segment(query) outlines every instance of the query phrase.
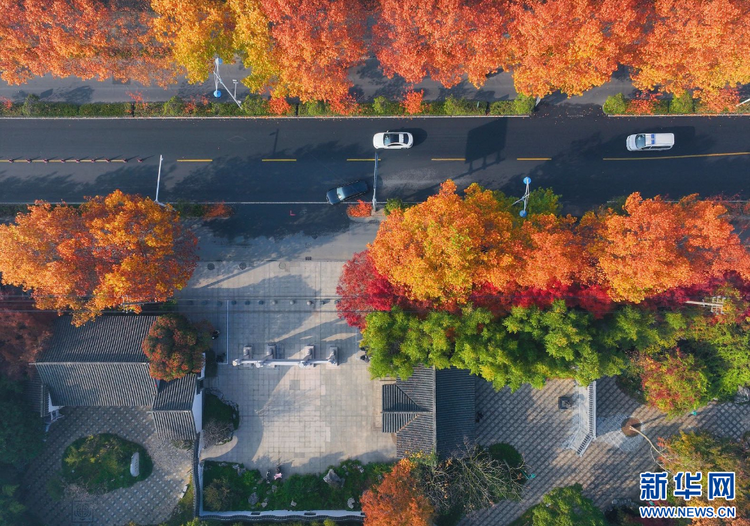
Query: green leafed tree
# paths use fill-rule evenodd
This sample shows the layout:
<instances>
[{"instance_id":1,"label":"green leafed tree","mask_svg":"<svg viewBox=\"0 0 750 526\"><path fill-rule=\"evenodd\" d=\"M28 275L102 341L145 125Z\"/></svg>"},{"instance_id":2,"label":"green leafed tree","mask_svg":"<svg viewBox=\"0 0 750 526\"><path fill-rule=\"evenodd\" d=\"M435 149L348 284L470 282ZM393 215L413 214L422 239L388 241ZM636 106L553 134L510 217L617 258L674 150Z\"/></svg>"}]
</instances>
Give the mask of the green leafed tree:
<instances>
[{"instance_id":1,"label":"green leafed tree","mask_svg":"<svg viewBox=\"0 0 750 526\"><path fill-rule=\"evenodd\" d=\"M541 503L532 508L532 526L606 526L604 513L595 506L591 500L583 496L581 484L576 484L571 486L554 489L544 496Z\"/></svg>"}]
</instances>

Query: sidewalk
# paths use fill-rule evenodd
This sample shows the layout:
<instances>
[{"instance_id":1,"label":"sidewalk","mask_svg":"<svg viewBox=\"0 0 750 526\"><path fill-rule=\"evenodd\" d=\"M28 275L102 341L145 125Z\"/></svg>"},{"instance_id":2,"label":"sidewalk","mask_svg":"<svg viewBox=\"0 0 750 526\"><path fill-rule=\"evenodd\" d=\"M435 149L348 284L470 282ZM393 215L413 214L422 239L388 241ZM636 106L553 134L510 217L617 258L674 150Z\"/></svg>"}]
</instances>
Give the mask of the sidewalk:
<instances>
[{"instance_id":1,"label":"sidewalk","mask_svg":"<svg viewBox=\"0 0 750 526\"><path fill-rule=\"evenodd\" d=\"M29 94L35 94L48 101L62 101L76 103L132 101L131 94L138 92L146 102L163 102L176 95L185 98L206 96L212 99L215 87L213 75L205 83L192 85L183 79L166 89L155 86L144 86L135 82L122 83L108 79L104 81L82 80L76 77L57 78L47 75L32 80L20 86L11 86L0 79L0 97L20 102ZM450 95L471 99L488 101L514 99L516 95L511 74L504 72L488 78L484 86L478 89L466 81L448 90L435 81L427 80L415 86L417 90L425 90L425 100L440 100ZM407 85L401 78L387 79L382 74L374 57L352 72L350 76L354 85L351 91L359 101L369 101L378 95L394 99L402 95ZM611 81L603 86L590 90L581 96L567 98L558 92L544 98L545 103L552 104L601 105L608 96L620 92L629 94L634 90L625 70L616 72ZM248 74L243 66L238 63L231 65L222 65L220 73L226 85L233 90L233 79L240 81ZM242 84L238 84L237 98L244 98L249 92ZM224 88L221 101L231 101Z\"/></svg>"}]
</instances>

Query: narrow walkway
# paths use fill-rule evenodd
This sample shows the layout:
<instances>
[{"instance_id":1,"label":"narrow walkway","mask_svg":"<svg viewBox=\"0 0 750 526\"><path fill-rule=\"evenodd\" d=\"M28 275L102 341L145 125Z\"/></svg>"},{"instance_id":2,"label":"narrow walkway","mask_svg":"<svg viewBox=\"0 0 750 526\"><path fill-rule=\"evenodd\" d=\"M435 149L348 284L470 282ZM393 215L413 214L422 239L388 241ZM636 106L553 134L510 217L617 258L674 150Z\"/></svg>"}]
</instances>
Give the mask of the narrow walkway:
<instances>
[{"instance_id":1,"label":"narrow walkway","mask_svg":"<svg viewBox=\"0 0 750 526\"><path fill-rule=\"evenodd\" d=\"M27 492L26 506L47 526L111 526L125 524L132 521L138 524L158 524L169 517L182 494L182 490L190 476L192 451L176 449L170 443L161 441L155 434L151 415L143 408L109 407L69 407L63 409L64 418L53 424L49 431L43 453L33 461L27 470L24 481ZM48 482L61 471L63 454L68 445L78 438L101 433L113 433L144 446L153 461L153 472L147 479L127 488L96 496L83 494L73 500L65 499L58 501L53 500L48 493Z\"/></svg>"},{"instance_id":2,"label":"narrow walkway","mask_svg":"<svg viewBox=\"0 0 750 526\"><path fill-rule=\"evenodd\" d=\"M633 416L642 421L641 431L655 442L658 437L668 437L682 430L705 429L718 435L737 439L750 429L750 405L712 404L699 411L697 415L667 420L662 413L639 404L622 392L616 385L614 377L597 381L597 418L598 436L581 458L574 451L560 449L570 430L570 412L558 410L557 397L573 394L573 381L551 381L543 390L535 390L526 385L513 394L506 388L496 393L489 382L479 381L477 388L477 411L483 412L483 418L477 426L477 442L484 445L500 442L510 443L523 455L529 467L529 473L537 476L527 482L523 499L518 502L504 501L490 509L475 513L461 521L460 526L504 526L518 518L526 509L539 502L544 494L557 487L581 483L585 493L603 510L609 507L614 498L638 499L639 474L655 465L649 445L640 437L623 438L620 429L623 419Z\"/></svg>"}]
</instances>

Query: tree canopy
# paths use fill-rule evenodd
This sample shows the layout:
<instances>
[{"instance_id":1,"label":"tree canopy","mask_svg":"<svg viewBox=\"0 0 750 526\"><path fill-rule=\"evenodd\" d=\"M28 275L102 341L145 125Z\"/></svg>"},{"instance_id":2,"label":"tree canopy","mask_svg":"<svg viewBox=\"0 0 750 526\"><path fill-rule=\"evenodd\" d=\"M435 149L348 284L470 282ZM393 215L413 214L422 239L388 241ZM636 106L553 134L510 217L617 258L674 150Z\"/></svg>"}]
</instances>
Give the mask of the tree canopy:
<instances>
[{"instance_id":1,"label":"tree canopy","mask_svg":"<svg viewBox=\"0 0 750 526\"><path fill-rule=\"evenodd\" d=\"M200 373L204 363L203 354L210 349L210 326L204 323L200 324L193 324L181 314L170 313L159 317L154 322L142 344L142 348L150 363L150 376L156 379L168 381L181 378L190 373Z\"/></svg>"},{"instance_id":2,"label":"tree canopy","mask_svg":"<svg viewBox=\"0 0 750 526\"><path fill-rule=\"evenodd\" d=\"M19 213L12 225L0 225L0 267L3 283L18 286L30 291L38 308L73 312L73 324L80 325L96 317L105 309L122 308L140 313L142 303L165 301L177 290L185 286L197 264L196 237L181 225L177 212L170 206L162 206L149 199L125 194L118 190L107 196L91 198L77 208L65 205L53 205L39 201L25 213Z\"/></svg>"}]
</instances>

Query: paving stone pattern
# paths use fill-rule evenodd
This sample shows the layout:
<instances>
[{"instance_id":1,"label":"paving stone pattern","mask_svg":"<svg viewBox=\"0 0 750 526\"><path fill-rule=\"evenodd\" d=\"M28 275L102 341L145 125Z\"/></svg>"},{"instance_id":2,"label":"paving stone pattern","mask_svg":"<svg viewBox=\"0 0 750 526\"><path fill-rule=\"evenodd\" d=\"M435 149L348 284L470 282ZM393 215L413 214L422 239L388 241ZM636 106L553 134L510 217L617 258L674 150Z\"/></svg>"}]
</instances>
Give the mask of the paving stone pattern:
<instances>
[{"instance_id":1,"label":"paving stone pattern","mask_svg":"<svg viewBox=\"0 0 750 526\"><path fill-rule=\"evenodd\" d=\"M133 521L139 524L157 524L168 518L182 494L182 489L190 478L192 451L180 450L156 437L152 418L145 408L107 407L66 407L60 411L65 417L54 423L48 433L44 451L28 468L24 482L27 489L27 505L46 526L114 526ZM147 479L132 486L97 496L87 496L73 500L64 499L57 502L51 499L47 491L47 481L61 470L63 454L68 445L78 438L101 433L112 433L144 446L153 461L153 472Z\"/></svg>"},{"instance_id":2,"label":"paving stone pattern","mask_svg":"<svg viewBox=\"0 0 750 526\"><path fill-rule=\"evenodd\" d=\"M528 473L537 475L526 483L523 499L518 502L504 501L490 509L475 513L463 519L459 526L500 526L509 524L527 509L540 501L543 495L554 488L581 483L585 493L602 509L608 508L614 498L630 498L637 502L639 473L655 467L650 446L642 437L625 438L619 430L622 420L633 415L643 423L641 431L656 443L657 437L667 437L681 430L705 429L721 436L739 438L750 429L750 405L712 404L698 411L697 415L667 420L662 413L639 404L619 390L613 377L597 381L597 408L598 436L581 458L571 450L563 450L561 446L570 433L571 412L558 410L558 396L571 395L574 389L573 381L550 381L543 390L535 390L526 384L513 394L507 388L497 392L486 381L477 381L477 410L484 416L477 426L477 442L484 445L500 442L510 443L522 454L529 468Z\"/></svg>"},{"instance_id":3,"label":"paving stone pattern","mask_svg":"<svg viewBox=\"0 0 750 526\"><path fill-rule=\"evenodd\" d=\"M392 460L397 454L392 435L382 433L380 411L382 382L370 381L366 363L358 359L359 332L338 318L335 306L335 291L343 261L263 261L243 268L235 261L201 262L188 285L177 297L179 311L196 320L206 318L222 332L213 343L216 353L227 353L227 363L242 355L243 346L251 345L253 358L264 358L266 343L276 343L280 358L301 359L303 346L315 345L315 359L327 358L329 345L339 347L339 366L323 365L304 369L294 366L255 368L218 364L218 377L207 379L206 385L220 391L225 398L238 404L241 422L232 442L203 450L202 458L241 463L264 472L280 464L285 473L316 473L347 458L355 458L364 462Z\"/></svg>"}]
</instances>

